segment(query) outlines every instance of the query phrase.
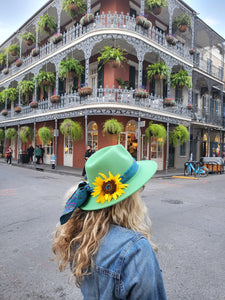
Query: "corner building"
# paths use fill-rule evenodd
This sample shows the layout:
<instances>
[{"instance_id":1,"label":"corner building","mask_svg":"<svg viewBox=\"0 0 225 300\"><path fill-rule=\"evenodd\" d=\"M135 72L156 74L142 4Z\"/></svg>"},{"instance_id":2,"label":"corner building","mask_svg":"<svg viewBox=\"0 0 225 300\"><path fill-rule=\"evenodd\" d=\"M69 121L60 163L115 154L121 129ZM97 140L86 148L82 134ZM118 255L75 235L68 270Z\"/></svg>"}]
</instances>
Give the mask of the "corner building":
<instances>
[{"instance_id":1,"label":"corner building","mask_svg":"<svg viewBox=\"0 0 225 300\"><path fill-rule=\"evenodd\" d=\"M33 92L27 100L20 90L15 101L2 100L1 109L7 110L7 115L0 115L0 128L6 132L8 128L14 128L18 134L22 126L27 126L33 130L35 139L23 143L19 135L14 139L5 138L1 143L0 150L3 154L8 145L12 145L14 158L19 158L19 154L26 150L31 142L34 146L42 144L37 131L44 126L51 128L54 134L52 140L45 145L45 163L50 163L52 153L56 155L58 165L82 168L84 164L83 156L87 145L91 145L96 150L106 146L121 143L137 160L150 159L157 161L159 170L170 168L182 168L192 150L195 161L204 156L222 156L225 151L224 127L224 39L199 18L197 13L183 1L175 0L167 0L168 6L163 7L159 15L145 9L145 0L113 0L85 1L87 11L83 14L76 13L73 19L64 11L62 0L51 0L44 6L0 46L0 54L11 45L18 44L20 53L15 58L7 51L5 62L1 65L0 78L0 92L12 88L17 88L20 81L31 80L41 71L54 73L56 79L55 84L47 91L40 88L36 81ZM150 80L147 75L148 66L163 61L172 74L185 69L192 80L192 87L173 87L170 78L154 78ZM109 63L103 65L98 59L101 51L106 46L123 49L126 53L127 62L116 68ZM59 77L60 62L73 58L80 62L85 69L81 78L69 77L63 79ZM70 136L65 137L58 128L66 118L80 123L83 133L82 138L74 142ZM169 136L179 123L188 129L189 139L183 144L175 147L169 143ZM145 131L150 122L163 125L167 133L166 141L163 145L157 137L151 136L148 142L145 138ZM117 119L125 127L118 140L116 135L104 135L103 128L105 121L112 118ZM46 14L53 17L57 25L55 32L49 33L38 30L38 19ZM190 23L186 32L176 29L174 20L183 13L189 17ZM21 36L26 32L32 32L36 40L32 46L27 45ZM153 24L148 28L137 24L137 17L144 15ZM83 85L91 87L92 91L91 95L80 95L78 90ZM80 20L85 13L94 14L94 19L81 25ZM141 88L147 91L147 97L138 97L136 91ZM176 104L168 107L165 103L165 98L172 98ZM56 103L51 102L51 95L60 95L60 101ZM55 33L60 34L60 40L52 43L52 38ZM37 108L30 108L31 101L39 103ZM15 113L15 107L21 107L20 113ZM38 53L35 57L33 48L38 49ZM22 65L18 67L18 59L22 60ZM171 45L169 37L175 38ZM194 55L190 50L194 48Z\"/></svg>"}]
</instances>

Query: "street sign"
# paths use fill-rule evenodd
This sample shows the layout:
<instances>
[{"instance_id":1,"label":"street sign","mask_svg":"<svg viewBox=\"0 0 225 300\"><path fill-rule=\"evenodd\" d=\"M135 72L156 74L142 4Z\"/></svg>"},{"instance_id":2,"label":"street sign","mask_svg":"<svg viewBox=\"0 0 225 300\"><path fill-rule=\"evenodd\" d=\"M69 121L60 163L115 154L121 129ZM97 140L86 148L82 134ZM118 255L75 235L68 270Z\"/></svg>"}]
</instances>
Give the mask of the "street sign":
<instances>
[{"instance_id":1,"label":"street sign","mask_svg":"<svg viewBox=\"0 0 225 300\"><path fill-rule=\"evenodd\" d=\"M145 121L142 121L138 124L140 124L140 127L145 127Z\"/></svg>"}]
</instances>

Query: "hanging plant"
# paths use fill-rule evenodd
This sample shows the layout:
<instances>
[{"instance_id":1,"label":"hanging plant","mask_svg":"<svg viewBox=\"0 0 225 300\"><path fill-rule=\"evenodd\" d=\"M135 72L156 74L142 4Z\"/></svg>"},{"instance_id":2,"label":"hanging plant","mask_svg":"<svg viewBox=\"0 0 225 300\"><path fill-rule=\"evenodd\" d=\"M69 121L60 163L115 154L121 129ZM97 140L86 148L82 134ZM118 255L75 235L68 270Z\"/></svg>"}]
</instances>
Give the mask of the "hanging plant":
<instances>
[{"instance_id":1,"label":"hanging plant","mask_svg":"<svg viewBox=\"0 0 225 300\"><path fill-rule=\"evenodd\" d=\"M22 59L17 59L15 64L16 64L17 67L20 67L23 63Z\"/></svg>"},{"instance_id":2,"label":"hanging plant","mask_svg":"<svg viewBox=\"0 0 225 300\"><path fill-rule=\"evenodd\" d=\"M33 130L29 127L27 126L23 126L20 128L19 135L23 143L27 143L28 141L28 137L31 140L33 140L34 136Z\"/></svg>"},{"instance_id":3,"label":"hanging plant","mask_svg":"<svg viewBox=\"0 0 225 300\"><path fill-rule=\"evenodd\" d=\"M56 79L54 73L50 72L41 71L33 78L34 84L36 81L37 86L41 87L43 89L47 92L48 92L49 87L54 86L55 86L55 83Z\"/></svg>"},{"instance_id":4,"label":"hanging plant","mask_svg":"<svg viewBox=\"0 0 225 300\"><path fill-rule=\"evenodd\" d=\"M113 119L106 120L103 126L103 136L105 132L106 133L111 134L111 135L116 134L118 139L119 139L120 134L124 129L124 128L123 124L118 121L117 120L112 118Z\"/></svg>"},{"instance_id":5,"label":"hanging plant","mask_svg":"<svg viewBox=\"0 0 225 300\"><path fill-rule=\"evenodd\" d=\"M16 106L14 109L14 110L16 113L20 113L22 109L21 108L20 106Z\"/></svg>"},{"instance_id":6,"label":"hanging plant","mask_svg":"<svg viewBox=\"0 0 225 300\"><path fill-rule=\"evenodd\" d=\"M30 107L31 108L37 108L38 106L38 102L36 101L32 101L32 103L31 101L29 105Z\"/></svg>"},{"instance_id":7,"label":"hanging plant","mask_svg":"<svg viewBox=\"0 0 225 300\"><path fill-rule=\"evenodd\" d=\"M15 128L8 128L6 131L5 135L7 139L16 140L17 136L17 132Z\"/></svg>"},{"instance_id":8,"label":"hanging plant","mask_svg":"<svg viewBox=\"0 0 225 300\"><path fill-rule=\"evenodd\" d=\"M164 62L160 62L158 63L157 63L150 65L147 66L147 76L151 81L154 77L155 80L160 79L168 78L169 74L169 69Z\"/></svg>"},{"instance_id":9,"label":"hanging plant","mask_svg":"<svg viewBox=\"0 0 225 300\"><path fill-rule=\"evenodd\" d=\"M75 142L79 140L83 135L83 131L81 126L80 123L74 121L70 119L65 119L60 126L60 130L62 134L66 137L71 137Z\"/></svg>"},{"instance_id":10,"label":"hanging plant","mask_svg":"<svg viewBox=\"0 0 225 300\"><path fill-rule=\"evenodd\" d=\"M190 16L185 13L181 13L178 17L174 18L173 25L173 26L178 28L180 32L186 32L189 26L191 25Z\"/></svg>"},{"instance_id":11,"label":"hanging plant","mask_svg":"<svg viewBox=\"0 0 225 300\"><path fill-rule=\"evenodd\" d=\"M78 14L82 15L86 12L87 8L87 6L86 1L82 0L64 0L62 4L62 7L69 16L73 19L75 19L78 15Z\"/></svg>"},{"instance_id":12,"label":"hanging plant","mask_svg":"<svg viewBox=\"0 0 225 300\"><path fill-rule=\"evenodd\" d=\"M23 39L27 46L31 46L35 41L36 40L35 35L31 32L25 32L24 34L20 34L20 37Z\"/></svg>"},{"instance_id":13,"label":"hanging plant","mask_svg":"<svg viewBox=\"0 0 225 300\"><path fill-rule=\"evenodd\" d=\"M50 16L47 14L44 15L39 17L39 19L37 23L38 27L38 31L39 29L41 33L43 33L45 32L49 34L57 29L57 25L54 17Z\"/></svg>"},{"instance_id":14,"label":"hanging plant","mask_svg":"<svg viewBox=\"0 0 225 300\"><path fill-rule=\"evenodd\" d=\"M155 14L155 15L159 15L161 12L163 7L169 6L168 5L168 4L166 0L146 0L145 2L145 6L147 10L149 10Z\"/></svg>"},{"instance_id":15,"label":"hanging plant","mask_svg":"<svg viewBox=\"0 0 225 300\"><path fill-rule=\"evenodd\" d=\"M5 133L4 129L0 129L0 141L4 141L5 135Z\"/></svg>"},{"instance_id":16,"label":"hanging plant","mask_svg":"<svg viewBox=\"0 0 225 300\"><path fill-rule=\"evenodd\" d=\"M34 89L35 86L33 81L25 80L18 82L18 87L22 94L25 95L25 101L28 102L29 98L29 96L32 96Z\"/></svg>"},{"instance_id":17,"label":"hanging plant","mask_svg":"<svg viewBox=\"0 0 225 300\"><path fill-rule=\"evenodd\" d=\"M38 131L38 134L43 145L45 145L49 143L53 140L53 130L51 128L47 127L43 126L45 127L41 127Z\"/></svg>"},{"instance_id":18,"label":"hanging plant","mask_svg":"<svg viewBox=\"0 0 225 300\"><path fill-rule=\"evenodd\" d=\"M185 70L180 70L179 72L172 74L171 74L170 78L171 86L174 88L178 87L179 88L183 88L185 85L187 88L191 88L192 86L192 79L189 75L188 77L188 72Z\"/></svg>"},{"instance_id":19,"label":"hanging plant","mask_svg":"<svg viewBox=\"0 0 225 300\"><path fill-rule=\"evenodd\" d=\"M9 46L7 50L7 51L10 55L14 57L15 56L19 56L20 50L20 48L17 44L13 44Z\"/></svg>"},{"instance_id":20,"label":"hanging plant","mask_svg":"<svg viewBox=\"0 0 225 300\"><path fill-rule=\"evenodd\" d=\"M8 115L8 111L5 109L3 109L2 108L1 113L3 116L7 116Z\"/></svg>"},{"instance_id":21,"label":"hanging plant","mask_svg":"<svg viewBox=\"0 0 225 300\"><path fill-rule=\"evenodd\" d=\"M61 61L59 66L59 70L58 72L59 78L65 79L68 77L76 77L81 78L81 76L84 72L84 68L79 61L74 58L69 59L67 57L65 61Z\"/></svg>"},{"instance_id":22,"label":"hanging plant","mask_svg":"<svg viewBox=\"0 0 225 300\"><path fill-rule=\"evenodd\" d=\"M150 123L149 121L149 125L148 127L145 131L145 138L147 142L150 140L150 136L153 135L151 136L157 137L158 141L158 143L162 144L165 143L167 136L167 132L165 128L162 124L153 124L152 120Z\"/></svg>"},{"instance_id":23,"label":"hanging plant","mask_svg":"<svg viewBox=\"0 0 225 300\"><path fill-rule=\"evenodd\" d=\"M32 57L34 57L38 56L40 52L39 48L36 48L36 47L32 49L31 53Z\"/></svg>"},{"instance_id":24,"label":"hanging plant","mask_svg":"<svg viewBox=\"0 0 225 300\"><path fill-rule=\"evenodd\" d=\"M114 68L120 67L123 64L121 63L127 62L126 56L127 54L126 50L120 48L120 46L114 47L109 46L105 46L104 48L100 50L100 55L98 58L99 63L101 60L103 66L104 65L107 63L111 64Z\"/></svg>"},{"instance_id":25,"label":"hanging plant","mask_svg":"<svg viewBox=\"0 0 225 300\"><path fill-rule=\"evenodd\" d=\"M178 145L178 141L179 143L179 140L181 145L189 139L189 133L186 127L180 124L170 133L169 140L171 144L173 144L174 147L177 147Z\"/></svg>"},{"instance_id":26,"label":"hanging plant","mask_svg":"<svg viewBox=\"0 0 225 300\"><path fill-rule=\"evenodd\" d=\"M10 102L14 102L17 98L18 100L18 90L15 88L9 88L6 90L7 100L9 100Z\"/></svg>"},{"instance_id":27,"label":"hanging plant","mask_svg":"<svg viewBox=\"0 0 225 300\"><path fill-rule=\"evenodd\" d=\"M7 55L4 53L0 53L0 70L2 70L6 64L7 59Z\"/></svg>"},{"instance_id":28,"label":"hanging plant","mask_svg":"<svg viewBox=\"0 0 225 300\"><path fill-rule=\"evenodd\" d=\"M85 26L93 22L94 22L94 14L92 13L88 13L84 15L80 20L80 24L83 26Z\"/></svg>"}]
</instances>

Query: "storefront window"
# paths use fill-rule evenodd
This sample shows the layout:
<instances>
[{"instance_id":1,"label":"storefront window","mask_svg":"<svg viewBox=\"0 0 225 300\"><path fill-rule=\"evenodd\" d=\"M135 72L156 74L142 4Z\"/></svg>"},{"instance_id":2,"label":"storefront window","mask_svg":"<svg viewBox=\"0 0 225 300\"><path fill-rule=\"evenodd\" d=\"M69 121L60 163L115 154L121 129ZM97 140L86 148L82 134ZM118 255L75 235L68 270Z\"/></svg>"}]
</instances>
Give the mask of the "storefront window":
<instances>
[{"instance_id":1,"label":"storefront window","mask_svg":"<svg viewBox=\"0 0 225 300\"><path fill-rule=\"evenodd\" d=\"M88 129L88 145L92 146L92 149L96 151L98 150L98 127L96 123L97 122L91 122L90 124L89 122Z\"/></svg>"},{"instance_id":2,"label":"storefront window","mask_svg":"<svg viewBox=\"0 0 225 300\"><path fill-rule=\"evenodd\" d=\"M151 157L152 159L163 158L163 145L158 141L157 137L153 137L152 135L151 140Z\"/></svg>"}]
</instances>

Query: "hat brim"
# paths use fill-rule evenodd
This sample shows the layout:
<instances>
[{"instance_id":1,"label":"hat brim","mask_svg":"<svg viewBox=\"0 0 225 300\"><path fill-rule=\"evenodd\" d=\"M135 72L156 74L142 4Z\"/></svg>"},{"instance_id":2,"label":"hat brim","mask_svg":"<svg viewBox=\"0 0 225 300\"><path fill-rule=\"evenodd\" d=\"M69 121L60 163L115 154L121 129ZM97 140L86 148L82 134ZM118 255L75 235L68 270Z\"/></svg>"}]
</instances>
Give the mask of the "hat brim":
<instances>
[{"instance_id":1,"label":"hat brim","mask_svg":"<svg viewBox=\"0 0 225 300\"><path fill-rule=\"evenodd\" d=\"M129 185L128 186L124 191L125 193L123 194L115 200L113 198L110 202L106 201L102 204L97 202L96 203L97 197L90 196L86 202L80 208L83 210L97 210L105 208L116 204L127 198L140 189L143 185L147 183L155 173L157 170L157 163L153 161L148 160L144 160L142 161L137 161L137 163L139 167L137 173L128 181L125 183Z\"/></svg>"}]
</instances>

